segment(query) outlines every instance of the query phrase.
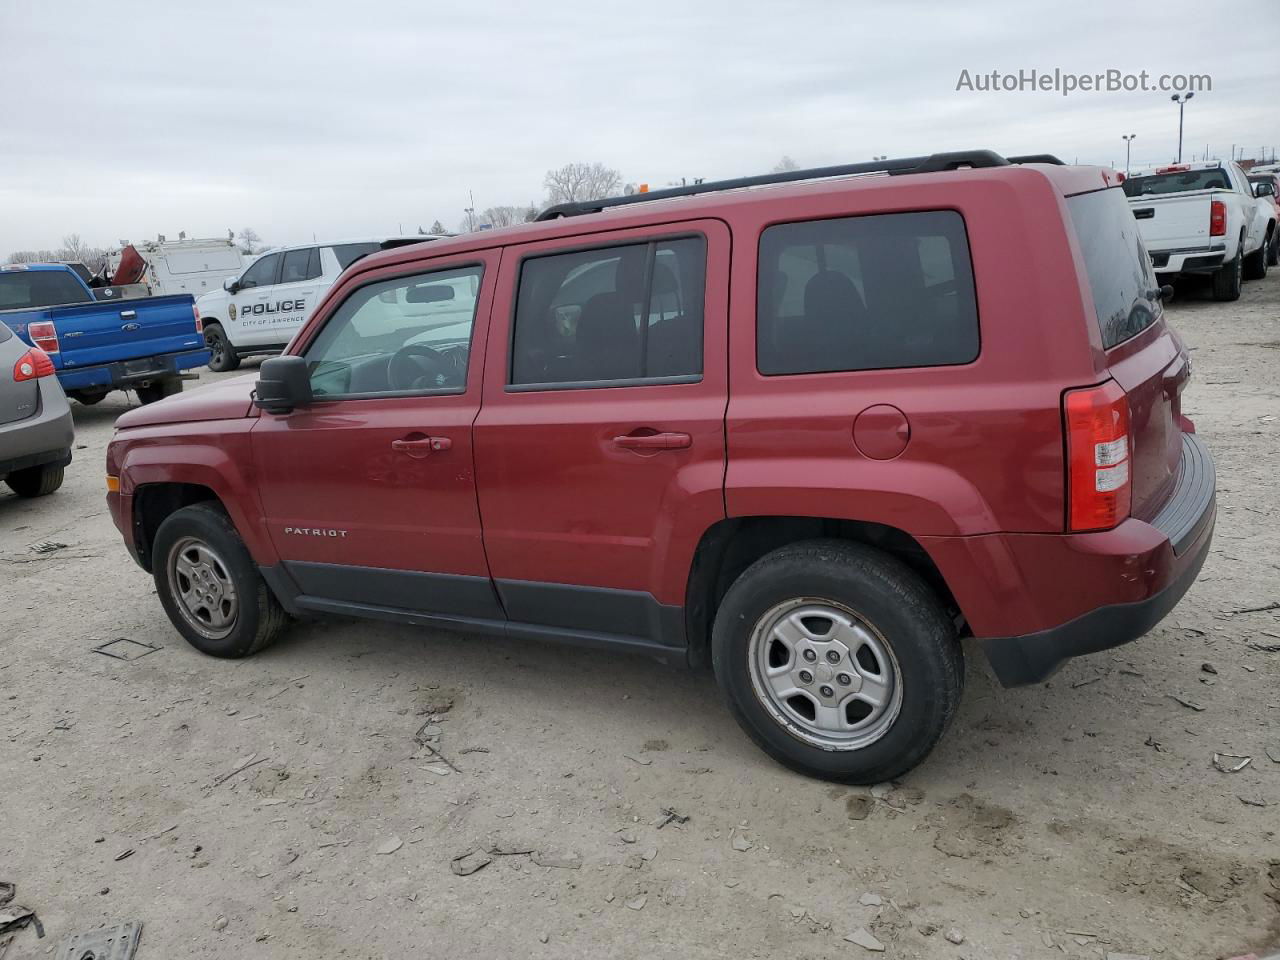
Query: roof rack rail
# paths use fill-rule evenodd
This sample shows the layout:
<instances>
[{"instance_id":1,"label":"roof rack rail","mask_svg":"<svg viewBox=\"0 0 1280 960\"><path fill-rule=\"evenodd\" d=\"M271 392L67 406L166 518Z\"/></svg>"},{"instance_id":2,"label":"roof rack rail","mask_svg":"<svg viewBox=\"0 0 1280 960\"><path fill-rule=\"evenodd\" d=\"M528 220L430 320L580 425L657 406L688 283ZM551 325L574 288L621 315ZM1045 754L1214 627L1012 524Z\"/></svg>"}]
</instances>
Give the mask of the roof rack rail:
<instances>
[{"instance_id":1,"label":"roof rack rail","mask_svg":"<svg viewBox=\"0 0 1280 960\"><path fill-rule=\"evenodd\" d=\"M965 151L937 153L929 155L796 170L709 182L596 200L567 202L548 207L535 218L539 221L599 212L607 208L665 199L765 185L864 174L885 173L891 175L900 175L935 172L965 168L983 168L1007 165L1011 162L1061 162L1047 155L1009 160L990 150Z\"/></svg>"},{"instance_id":2,"label":"roof rack rail","mask_svg":"<svg viewBox=\"0 0 1280 960\"><path fill-rule=\"evenodd\" d=\"M1056 165L1065 165L1063 161L1054 155L1050 154L1030 154L1028 155L1015 156L1007 158L1011 164L1021 164L1038 163Z\"/></svg>"}]
</instances>

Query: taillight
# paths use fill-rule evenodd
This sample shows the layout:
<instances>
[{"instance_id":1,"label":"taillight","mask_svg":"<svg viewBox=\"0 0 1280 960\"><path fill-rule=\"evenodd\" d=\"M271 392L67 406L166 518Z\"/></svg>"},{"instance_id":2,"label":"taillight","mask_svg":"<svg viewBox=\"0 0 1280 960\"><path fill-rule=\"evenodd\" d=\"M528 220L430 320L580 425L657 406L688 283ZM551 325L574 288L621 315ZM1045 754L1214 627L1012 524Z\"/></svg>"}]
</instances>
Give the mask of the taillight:
<instances>
[{"instance_id":1,"label":"taillight","mask_svg":"<svg viewBox=\"0 0 1280 960\"><path fill-rule=\"evenodd\" d=\"M1224 202L1217 200L1212 200L1210 210L1210 236L1224 236L1226 232L1226 210Z\"/></svg>"},{"instance_id":2,"label":"taillight","mask_svg":"<svg viewBox=\"0 0 1280 960\"><path fill-rule=\"evenodd\" d=\"M27 332L34 345L49 354L60 352L58 336L53 322L47 321L37 321L29 324Z\"/></svg>"},{"instance_id":3,"label":"taillight","mask_svg":"<svg viewBox=\"0 0 1280 960\"><path fill-rule=\"evenodd\" d=\"M20 357L13 368L13 379L18 382L36 379L55 374L55 369L51 359L44 351L38 348L31 348Z\"/></svg>"},{"instance_id":4,"label":"taillight","mask_svg":"<svg viewBox=\"0 0 1280 960\"><path fill-rule=\"evenodd\" d=\"M1067 440L1068 472L1068 530L1073 531L1103 530L1113 528L1130 515L1132 484L1130 472L1130 415L1127 395L1114 380L1099 386L1067 391L1063 403Z\"/></svg>"},{"instance_id":5,"label":"taillight","mask_svg":"<svg viewBox=\"0 0 1280 960\"><path fill-rule=\"evenodd\" d=\"M197 333L202 333L203 327L202 320L195 305L193 304L193 310L195 329Z\"/></svg>"}]
</instances>

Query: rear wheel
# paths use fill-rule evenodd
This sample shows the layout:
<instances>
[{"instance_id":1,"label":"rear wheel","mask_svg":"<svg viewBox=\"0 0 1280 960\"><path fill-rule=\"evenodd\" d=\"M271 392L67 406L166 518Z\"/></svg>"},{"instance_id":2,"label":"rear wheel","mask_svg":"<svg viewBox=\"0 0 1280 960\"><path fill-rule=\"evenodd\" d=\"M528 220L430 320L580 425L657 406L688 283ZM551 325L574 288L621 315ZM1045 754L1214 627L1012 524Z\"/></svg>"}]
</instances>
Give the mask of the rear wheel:
<instances>
[{"instance_id":1,"label":"rear wheel","mask_svg":"<svg viewBox=\"0 0 1280 960\"><path fill-rule=\"evenodd\" d=\"M1280 228L1273 228L1268 236L1268 242L1265 246L1267 251L1266 260L1268 266L1275 266L1280 265Z\"/></svg>"},{"instance_id":2,"label":"rear wheel","mask_svg":"<svg viewBox=\"0 0 1280 960\"><path fill-rule=\"evenodd\" d=\"M6 484L19 496L29 498L44 496L55 492L63 483L65 466L58 464L46 464L11 472L5 479Z\"/></svg>"},{"instance_id":3,"label":"rear wheel","mask_svg":"<svg viewBox=\"0 0 1280 960\"><path fill-rule=\"evenodd\" d=\"M69 392L69 396L83 405L90 406L98 403L106 397L108 391L99 391L78 390Z\"/></svg>"},{"instance_id":4,"label":"rear wheel","mask_svg":"<svg viewBox=\"0 0 1280 960\"><path fill-rule=\"evenodd\" d=\"M732 584L716 615L712 644L715 673L739 725L765 752L786 766L808 775L843 783L876 783L896 777L918 765L941 738L959 703L963 673L962 655L952 624L932 590L898 559L862 545L841 541L812 541L783 547L757 561Z\"/></svg>"},{"instance_id":5,"label":"rear wheel","mask_svg":"<svg viewBox=\"0 0 1280 960\"><path fill-rule=\"evenodd\" d=\"M152 381L149 385L136 387L136 393L141 404L146 405L179 393L183 391L183 381L175 377Z\"/></svg>"},{"instance_id":6,"label":"rear wheel","mask_svg":"<svg viewBox=\"0 0 1280 960\"><path fill-rule=\"evenodd\" d=\"M173 625L197 650L216 657L239 658L258 652L274 640L287 623L287 617L255 566L248 551L226 513L217 504L203 503L182 508L165 519L157 532L153 552L153 573L158 595Z\"/></svg>"},{"instance_id":7,"label":"rear wheel","mask_svg":"<svg viewBox=\"0 0 1280 960\"><path fill-rule=\"evenodd\" d=\"M1244 258L1242 269L1243 280L1252 280L1263 279L1267 275L1269 242L1265 242L1254 253Z\"/></svg>"},{"instance_id":8,"label":"rear wheel","mask_svg":"<svg viewBox=\"0 0 1280 960\"><path fill-rule=\"evenodd\" d=\"M1220 301L1233 301L1238 299L1241 293L1242 275L1242 256L1238 249L1236 256L1221 267L1212 275L1212 286L1214 299Z\"/></svg>"},{"instance_id":9,"label":"rear wheel","mask_svg":"<svg viewBox=\"0 0 1280 960\"><path fill-rule=\"evenodd\" d=\"M222 327L216 323L211 323L204 326L204 334L206 345L211 355L208 365L209 369L215 372L226 372L236 370L240 365L241 359L229 342Z\"/></svg>"}]
</instances>

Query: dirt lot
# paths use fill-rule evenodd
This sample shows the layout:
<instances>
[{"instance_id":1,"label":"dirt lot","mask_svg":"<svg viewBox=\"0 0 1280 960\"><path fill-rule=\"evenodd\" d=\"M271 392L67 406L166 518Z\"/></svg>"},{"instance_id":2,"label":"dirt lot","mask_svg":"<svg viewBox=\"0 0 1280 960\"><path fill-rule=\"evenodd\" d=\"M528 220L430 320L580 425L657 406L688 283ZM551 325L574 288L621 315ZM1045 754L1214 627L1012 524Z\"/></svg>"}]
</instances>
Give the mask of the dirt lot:
<instances>
[{"instance_id":1,"label":"dirt lot","mask_svg":"<svg viewBox=\"0 0 1280 960\"><path fill-rule=\"evenodd\" d=\"M0 880L18 884L17 901L38 910L49 937L18 932L7 960L41 957L67 933L129 918L145 921L139 959L191 957L872 957L845 937L864 927L885 945L884 957L1221 957L1280 945L1280 610L1232 613L1280 601L1280 419L1280 270L1227 306L1187 293L1169 311L1193 351L1195 375L1184 402L1219 463L1217 540L1199 583L1165 623L1135 645L1072 663L1045 686L1000 690L973 649L960 717L931 759L901 784L864 791L804 780L772 764L733 725L710 676L573 648L464 638L374 623L307 625L256 659L229 664L197 655L169 627L148 578L130 562L104 507L101 462L123 395L77 411L78 448L63 491L39 502L0 497ZM121 636L163 648L131 662L98 655L92 647ZM490 864L467 876L451 872L453 857L497 847ZM1214 769L1214 752L1254 758L1236 774ZM414 740L423 731L454 770ZM690 819L662 825L665 809Z\"/></svg>"}]
</instances>

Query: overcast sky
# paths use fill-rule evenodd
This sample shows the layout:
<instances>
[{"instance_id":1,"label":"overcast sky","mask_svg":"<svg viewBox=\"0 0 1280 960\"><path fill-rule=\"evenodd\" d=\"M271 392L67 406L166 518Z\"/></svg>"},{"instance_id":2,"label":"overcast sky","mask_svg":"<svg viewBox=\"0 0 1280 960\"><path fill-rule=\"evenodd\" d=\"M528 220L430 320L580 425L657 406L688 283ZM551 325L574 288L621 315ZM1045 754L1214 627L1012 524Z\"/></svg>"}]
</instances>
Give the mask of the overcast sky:
<instances>
[{"instance_id":1,"label":"overcast sky","mask_svg":"<svg viewBox=\"0 0 1280 960\"><path fill-rule=\"evenodd\" d=\"M661 185L683 176L726 177L767 171L785 153L806 166L979 147L1007 153L1051 151L1069 161L1124 164L1123 133L1135 133L1134 164L1169 160L1176 151L1177 109L1166 93L956 92L961 71L1140 71L1212 75L1212 91L1198 93L1187 109L1184 151L1280 148L1280 5L1270 0L1240 6L1164 0L1155 6L1077 0L1037 13L1027 0L751 3L740 0L647 0L641 3L564 0L542 3L223 0L210 3L58 0L43 4L0 1L0 259L13 249L55 247L71 231L100 246L165 235L216 236L251 225L271 244L416 229L437 219L456 229L473 190L476 208L541 199L545 170L572 160L604 161L630 181Z\"/></svg>"}]
</instances>

